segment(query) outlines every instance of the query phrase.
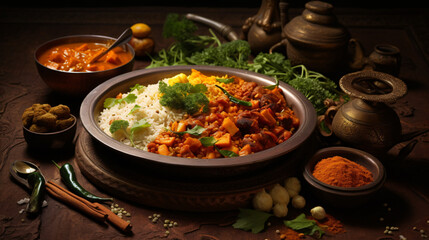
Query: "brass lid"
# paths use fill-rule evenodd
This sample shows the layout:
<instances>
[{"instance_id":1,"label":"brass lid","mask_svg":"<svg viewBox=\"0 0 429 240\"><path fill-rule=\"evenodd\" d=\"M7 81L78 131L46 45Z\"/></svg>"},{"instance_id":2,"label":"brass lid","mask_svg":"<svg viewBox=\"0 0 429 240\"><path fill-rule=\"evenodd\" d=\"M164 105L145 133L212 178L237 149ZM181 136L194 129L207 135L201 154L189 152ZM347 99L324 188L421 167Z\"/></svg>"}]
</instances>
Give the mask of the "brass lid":
<instances>
[{"instance_id":1,"label":"brass lid","mask_svg":"<svg viewBox=\"0 0 429 240\"><path fill-rule=\"evenodd\" d=\"M312 47L332 47L332 48L345 45L348 41L350 37L349 33L346 28L341 25L333 13L333 6L328 3L320 1L311 1L305 4L305 9L300 16L298 16L291 20L283 29L285 36L288 40L294 43L309 45Z\"/></svg>"}]
</instances>

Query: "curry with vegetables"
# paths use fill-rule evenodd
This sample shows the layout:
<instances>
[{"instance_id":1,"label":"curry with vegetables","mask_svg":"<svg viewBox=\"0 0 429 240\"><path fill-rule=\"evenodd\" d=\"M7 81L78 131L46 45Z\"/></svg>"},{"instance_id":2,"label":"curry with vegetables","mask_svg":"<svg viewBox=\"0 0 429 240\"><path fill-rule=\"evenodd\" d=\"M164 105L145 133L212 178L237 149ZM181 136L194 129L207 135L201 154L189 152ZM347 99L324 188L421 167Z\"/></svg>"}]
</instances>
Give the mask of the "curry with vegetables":
<instances>
[{"instance_id":1,"label":"curry with vegetables","mask_svg":"<svg viewBox=\"0 0 429 240\"><path fill-rule=\"evenodd\" d=\"M125 64L132 59L132 54L120 47L117 47L110 51L105 56L92 63L92 59L106 50L107 48L106 44L97 43L69 43L58 46L52 48L43 53L38 60L43 65L49 68L62 71L75 72L88 72L109 70Z\"/></svg>"},{"instance_id":2,"label":"curry with vegetables","mask_svg":"<svg viewBox=\"0 0 429 240\"><path fill-rule=\"evenodd\" d=\"M213 158L242 156L258 152L276 146L291 137L299 125L299 120L294 113L288 106L285 98L280 89L277 85L269 86L263 86L253 82L247 82L240 78L233 76L220 77L205 76L194 69L186 82L160 85L161 96L160 101L162 105L171 103L171 107L182 107L186 109L186 105L193 105L183 119L172 122L169 129L158 135L154 141L150 142L147 146L148 151L164 155L191 158Z\"/></svg>"}]
</instances>

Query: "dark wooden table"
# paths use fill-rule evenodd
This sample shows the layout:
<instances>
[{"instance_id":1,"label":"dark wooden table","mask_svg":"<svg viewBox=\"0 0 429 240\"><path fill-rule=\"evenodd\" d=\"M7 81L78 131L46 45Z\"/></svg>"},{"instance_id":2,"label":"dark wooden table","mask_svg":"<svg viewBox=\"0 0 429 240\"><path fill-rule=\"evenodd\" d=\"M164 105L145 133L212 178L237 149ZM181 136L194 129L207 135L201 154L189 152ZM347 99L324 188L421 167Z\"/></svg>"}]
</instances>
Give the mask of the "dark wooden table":
<instances>
[{"instance_id":1,"label":"dark wooden table","mask_svg":"<svg viewBox=\"0 0 429 240\"><path fill-rule=\"evenodd\" d=\"M29 220L24 213L18 213L24 206L16 204L18 200L28 196L28 192L13 182L8 173L11 162L15 160L33 161L39 165L48 179L60 180L59 173L49 160L56 160L61 163L70 162L76 167L79 181L90 191L101 193L80 172L74 160L74 151L58 152L35 152L28 149L22 133L21 118L23 110L34 103L64 104L69 105L74 113L78 115L81 99L62 96L51 91L38 76L33 55L37 46L48 40L66 35L83 34L97 34L116 37L127 27L136 22L145 22L152 27L152 36L156 42L156 51L168 47L170 41L162 38L162 26L167 13L195 13L231 25L238 31L246 18L255 14L258 7L237 8L187 7L126 6L122 7L89 8L63 7L26 8L4 7L0 8L0 198L0 239L153 239L164 238L165 229L160 222L153 224L147 217L159 212L163 219L176 220L180 225L171 229L168 239L280 239L275 230L285 228L280 219L273 219L270 226L263 233L255 234L231 228L238 212L204 213L178 212L138 205L118 198L116 202L132 214L133 235L125 235L109 225L99 224L47 195L48 205L40 216ZM379 196L367 205L354 209L340 209L326 207L328 212L344 223L347 232L339 235L323 237L329 239L397 239L402 235L409 239L422 239L421 234L412 227L429 231L429 193L428 189L429 155L429 135L420 135L413 151L405 160L398 162L391 161L397 153L407 142L399 144L392 149L389 157L383 160L388 171L388 179ZM428 27L429 11L424 9L364 9L340 8L335 11L342 23L348 27L353 37L360 40L365 49L365 54L369 54L376 43L390 43L400 48L402 59L401 71L399 77L408 84L408 95L392 105L400 117L404 133L429 127L429 76L429 34ZM302 211L308 213L310 207L320 203L312 195L306 194L308 207ZM149 59L137 59L134 69L142 69L148 65ZM399 230L388 236L383 234L385 226L398 226ZM293 17L301 12L302 8L292 8L289 15ZM205 27L201 26L199 31L207 32Z\"/></svg>"}]
</instances>

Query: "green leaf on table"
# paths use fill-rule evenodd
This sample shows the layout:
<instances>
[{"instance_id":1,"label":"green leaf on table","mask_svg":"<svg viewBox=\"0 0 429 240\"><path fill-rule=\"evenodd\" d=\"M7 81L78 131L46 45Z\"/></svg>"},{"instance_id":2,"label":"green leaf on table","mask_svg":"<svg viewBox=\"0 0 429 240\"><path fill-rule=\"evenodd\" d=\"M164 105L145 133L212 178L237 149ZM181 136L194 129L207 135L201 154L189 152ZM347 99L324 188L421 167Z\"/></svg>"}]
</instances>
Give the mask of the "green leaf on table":
<instances>
[{"instance_id":1,"label":"green leaf on table","mask_svg":"<svg viewBox=\"0 0 429 240\"><path fill-rule=\"evenodd\" d=\"M299 216L292 220L286 221L284 221L284 224L288 227L296 231L310 236L318 232L318 238L321 238L324 233L324 231L317 225L316 221L308 219L306 217L304 213L303 213L299 215Z\"/></svg>"},{"instance_id":2,"label":"green leaf on table","mask_svg":"<svg viewBox=\"0 0 429 240\"><path fill-rule=\"evenodd\" d=\"M246 209L240 208L239 210L240 212L236 221L233 225L233 227L237 229L241 229L246 231L250 231L253 233L258 233L264 230L266 221L272 216L272 214L256 210L250 209Z\"/></svg>"}]
</instances>

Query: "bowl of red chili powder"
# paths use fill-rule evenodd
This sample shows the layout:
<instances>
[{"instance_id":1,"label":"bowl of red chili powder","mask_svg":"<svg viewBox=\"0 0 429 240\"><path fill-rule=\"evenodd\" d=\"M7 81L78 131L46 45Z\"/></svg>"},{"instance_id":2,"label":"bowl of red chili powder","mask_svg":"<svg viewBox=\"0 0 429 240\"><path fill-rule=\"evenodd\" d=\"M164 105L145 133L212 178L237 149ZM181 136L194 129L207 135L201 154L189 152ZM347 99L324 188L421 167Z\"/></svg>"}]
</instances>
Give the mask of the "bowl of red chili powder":
<instances>
[{"instance_id":1,"label":"bowl of red chili powder","mask_svg":"<svg viewBox=\"0 0 429 240\"><path fill-rule=\"evenodd\" d=\"M352 207L360 205L367 202L377 194L384 184L386 177L384 166L377 158L370 154L361 150L347 147L330 147L319 150L315 153L305 166L303 175L309 187L315 195L323 201L332 205L344 207Z\"/></svg>"}]
</instances>

